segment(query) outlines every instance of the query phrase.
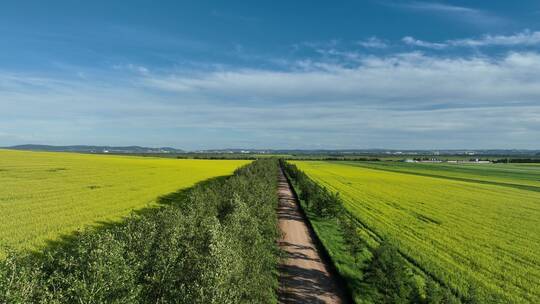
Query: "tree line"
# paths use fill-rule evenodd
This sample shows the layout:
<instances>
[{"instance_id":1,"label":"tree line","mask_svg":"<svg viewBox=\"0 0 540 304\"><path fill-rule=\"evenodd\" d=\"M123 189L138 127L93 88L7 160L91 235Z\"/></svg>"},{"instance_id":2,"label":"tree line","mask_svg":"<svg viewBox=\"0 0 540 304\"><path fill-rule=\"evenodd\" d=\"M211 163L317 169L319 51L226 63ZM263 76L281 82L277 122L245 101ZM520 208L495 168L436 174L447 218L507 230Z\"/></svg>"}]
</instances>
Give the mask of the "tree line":
<instances>
[{"instance_id":1,"label":"tree line","mask_svg":"<svg viewBox=\"0 0 540 304\"><path fill-rule=\"evenodd\" d=\"M493 161L493 163L540 163L540 158L505 158L501 159L498 159Z\"/></svg>"},{"instance_id":2,"label":"tree line","mask_svg":"<svg viewBox=\"0 0 540 304\"><path fill-rule=\"evenodd\" d=\"M134 214L118 223L95 229L90 228L77 233L65 240L36 253L8 252L7 257L0 260L0 303L235 303L276 303L277 269L280 251L275 242L279 235L275 210L277 203L277 184L278 164L276 160L259 160L237 170L232 177L215 179L163 198L164 207L151 209L139 214Z\"/></svg>"},{"instance_id":3,"label":"tree line","mask_svg":"<svg viewBox=\"0 0 540 304\"><path fill-rule=\"evenodd\" d=\"M292 182L308 213L318 218L335 219L339 226L339 232L346 245L349 255L356 261L354 267L361 267L363 275L361 279L362 296L367 300L376 303L420 303L424 304L439 303L483 303L479 294L477 293L462 301L449 290L428 276L424 276L422 283L418 281L410 264L400 253L397 246L388 240L381 240L375 248L369 245L359 234L361 228L352 215L347 212L338 193L333 192L315 182L305 173L292 164L282 161L281 165ZM366 266L357 262L364 251L369 251L371 257ZM343 274L345 280L352 280L348 275ZM349 286L352 290L353 283L349 281ZM329 253L332 258L332 252Z\"/></svg>"}]
</instances>

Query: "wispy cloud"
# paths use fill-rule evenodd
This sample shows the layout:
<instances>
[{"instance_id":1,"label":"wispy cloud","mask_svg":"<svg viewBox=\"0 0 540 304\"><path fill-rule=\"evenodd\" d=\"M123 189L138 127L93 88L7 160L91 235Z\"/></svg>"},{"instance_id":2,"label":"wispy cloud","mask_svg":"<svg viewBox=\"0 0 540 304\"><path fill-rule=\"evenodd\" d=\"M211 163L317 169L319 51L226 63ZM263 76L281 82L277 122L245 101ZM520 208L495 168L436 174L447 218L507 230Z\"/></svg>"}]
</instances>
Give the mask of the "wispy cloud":
<instances>
[{"instance_id":1,"label":"wispy cloud","mask_svg":"<svg viewBox=\"0 0 540 304\"><path fill-rule=\"evenodd\" d=\"M535 31L525 30L525 31L511 35L485 35L478 39L467 39L451 40L446 43L454 46L469 46L473 47L486 46L523 46L540 45L540 31Z\"/></svg>"},{"instance_id":2,"label":"wispy cloud","mask_svg":"<svg viewBox=\"0 0 540 304\"><path fill-rule=\"evenodd\" d=\"M113 65L113 69L118 70L125 70L144 75L149 73L150 72L148 68L144 66L130 63L129 64Z\"/></svg>"},{"instance_id":3,"label":"wispy cloud","mask_svg":"<svg viewBox=\"0 0 540 304\"><path fill-rule=\"evenodd\" d=\"M374 147L413 148L492 147L495 142L500 147L535 147L530 139L540 136L540 53L510 53L502 58L471 57L445 58L418 53L406 53L387 56L359 56L352 66L332 63L303 61L285 71L231 68L193 73L165 72L144 74L123 70L125 82L110 84L106 80L56 78L0 72L0 127L3 144L20 143L22 139L36 138L45 143L133 144L142 141L150 145L171 145L191 149L233 146L308 148L321 145L327 148Z\"/></svg>"},{"instance_id":4,"label":"wispy cloud","mask_svg":"<svg viewBox=\"0 0 540 304\"><path fill-rule=\"evenodd\" d=\"M444 103L448 106L457 105L461 106L473 101L476 105L512 102L534 102L540 95L540 86L532 85L540 82L540 55L535 53L511 53L499 60L480 57L464 58L441 58L428 56L420 53L407 53L386 57L370 56L362 57L356 67L351 68L333 64L302 63L303 70L291 71L277 71L252 69L223 71L187 76L178 75L143 78L144 82L149 86L166 90L216 96L230 101L239 100L250 102L281 101L307 103L319 102L346 101L351 103L396 105L408 100L411 104L404 103L404 106L419 106L423 104ZM522 74L529 77L527 82L523 82Z\"/></svg>"},{"instance_id":5,"label":"wispy cloud","mask_svg":"<svg viewBox=\"0 0 540 304\"><path fill-rule=\"evenodd\" d=\"M429 2L414 1L406 3L394 4L394 5L406 8L417 10L433 11L437 12L452 13L460 13L477 14L481 13L481 11L474 9L466 7L434 2Z\"/></svg>"},{"instance_id":6,"label":"wispy cloud","mask_svg":"<svg viewBox=\"0 0 540 304\"><path fill-rule=\"evenodd\" d=\"M403 38L402 39L403 42L408 45L421 47L425 48L436 49L442 49L447 47L448 45L445 43L435 43L416 39L410 36L407 36Z\"/></svg>"},{"instance_id":7,"label":"wispy cloud","mask_svg":"<svg viewBox=\"0 0 540 304\"><path fill-rule=\"evenodd\" d=\"M490 12L483 10L462 6L453 5L440 2L410 1L412 2L382 2L387 6L421 12L425 12L434 14L438 14L444 17L448 17L456 19L466 23L482 27L489 27L506 23L505 19Z\"/></svg>"},{"instance_id":8,"label":"wispy cloud","mask_svg":"<svg viewBox=\"0 0 540 304\"><path fill-rule=\"evenodd\" d=\"M432 42L416 39L410 36L406 36L401 40L406 44L425 48L436 49L442 49L450 47L478 47L501 46L513 47L518 46L531 46L540 45L540 31L536 31L524 30L524 31L510 35L485 35L479 38L472 38L448 40L441 42Z\"/></svg>"},{"instance_id":9,"label":"wispy cloud","mask_svg":"<svg viewBox=\"0 0 540 304\"><path fill-rule=\"evenodd\" d=\"M376 37L370 37L370 38L363 40L357 42L357 44L363 47L368 48L375 48L377 49L386 48L388 47L388 43L385 41Z\"/></svg>"}]
</instances>

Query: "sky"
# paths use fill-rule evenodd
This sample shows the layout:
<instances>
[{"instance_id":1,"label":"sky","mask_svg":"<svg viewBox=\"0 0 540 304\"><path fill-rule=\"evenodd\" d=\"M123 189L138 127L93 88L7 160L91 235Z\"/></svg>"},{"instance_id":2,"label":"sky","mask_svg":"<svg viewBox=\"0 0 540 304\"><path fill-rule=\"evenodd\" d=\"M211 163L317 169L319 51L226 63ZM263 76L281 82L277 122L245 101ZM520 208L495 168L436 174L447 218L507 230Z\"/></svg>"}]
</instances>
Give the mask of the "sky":
<instances>
[{"instance_id":1,"label":"sky","mask_svg":"<svg viewBox=\"0 0 540 304\"><path fill-rule=\"evenodd\" d=\"M351 1L64 1L6 1L0 1L0 146L32 143L59 145L70 144L168 146L190 150L227 148L290 149L355 149L374 148L397 149L540 149L540 2L536 1L438 1L381 0Z\"/></svg>"}]
</instances>

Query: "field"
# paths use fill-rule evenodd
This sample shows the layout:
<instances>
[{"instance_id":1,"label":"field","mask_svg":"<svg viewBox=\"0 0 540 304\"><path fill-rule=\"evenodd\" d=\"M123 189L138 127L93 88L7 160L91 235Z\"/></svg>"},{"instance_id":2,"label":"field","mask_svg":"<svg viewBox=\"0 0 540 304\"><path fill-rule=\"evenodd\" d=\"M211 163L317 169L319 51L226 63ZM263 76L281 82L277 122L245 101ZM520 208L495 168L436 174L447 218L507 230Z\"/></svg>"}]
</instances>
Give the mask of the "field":
<instances>
[{"instance_id":1,"label":"field","mask_svg":"<svg viewBox=\"0 0 540 304\"><path fill-rule=\"evenodd\" d=\"M511 303L538 303L540 298L540 194L537 190L540 167L532 165L489 165L485 166L404 164L394 163L390 165L336 162L294 161L296 165L316 181L341 195L347 209L365 225L366 229L398 245L400 251L423 271L448 286L459 296L464 297L471 293L470 284L481 287L481 292L498 295ZM369 233L362 233L364 237L369 237Z\"/></svg>"},{"instance_id":2,"label":"field","mask_svg":"<svg viewBox=\"0 0 540 304\"><path fill-rule=\"evenodd\" d=\"M489 184L506 186L535 191L540 191L540 164L461 164L435 163L413 163L391 162L372 162L368 163L356 162L349 162L350 165L360 166L369 168L427 176L432 177L439 177L464 181L479 182Z\"/></svg>"},{"instance_id":3,"label":"field","mask_svg":"<svg viewBox=\"0 0 540 304\"><path fill-rule=\"evenodd\" d=\"M276 291L278 283L277 270L280 254L277 244L279 233L276 216L278 163L275 159L255 161L238 169L231 176L211 179L184 190L166 194L167 204L161 204L159 208L150 208L109 225L89 227L37 252L9 251L0 261L0 303L230 303L276 303Z\"/></svg>"},{"instance_id":4,"label":"field","mask_svg":"<svg viewBox=\"0 0 540 304\"><path fill-rule=\"evenodd\" d=\"M134 298L151 302L197 297L200 301L235 302L248 297L254 302L273 302L276 296L278 251L276 245L277 160L205 160L0 150L0 245L15 248L16 252L0 252L0 302L36 302L56 299L62 303L81 300L111 302L118 296L124 301ZM402 286L412 287L400 296L407 303L441 303L440 296L451 300L444 303L539 303L540 297L540 166L532 164L429 164L389 162L303 161L290 161L310 176L294 174L303 206L327 252L358 303L393 303ZM173 193L210 178L232 174L235 168L251 163L227 179L215 179L180 193ZM56 246L44 246L63 235L72 235L73 239ZM44 254L28 259L23 249L37 249ZM137 217L126 217L131 211L151 207ZM393 291L380 298L388 281ZM98 297L90 292L97 285L101 291ZM437 296L428 294L437 287L440 291ZM168 204L158 204L165 194ZM101 229L82 229L98 225ZM239 287L231 291L229 284Z\"/></svg>"},{"instance_id":5,"label":"field","mask_svg":"<svg viewBox=\"0 0 540 304\"><path fill-rule=\"evenodd\" d=\"M156 205L156 199L160 196L180 189L189 187L200 181L213 177L231 174L235 169L250 162L241 160L184 160L98 155L0 150L0 245L18 248L34 249L44 245L48 239L54 239L61 235L70 233L86 225L117 220L125 216L135 209Z\"/></svg>"}]
</instances>

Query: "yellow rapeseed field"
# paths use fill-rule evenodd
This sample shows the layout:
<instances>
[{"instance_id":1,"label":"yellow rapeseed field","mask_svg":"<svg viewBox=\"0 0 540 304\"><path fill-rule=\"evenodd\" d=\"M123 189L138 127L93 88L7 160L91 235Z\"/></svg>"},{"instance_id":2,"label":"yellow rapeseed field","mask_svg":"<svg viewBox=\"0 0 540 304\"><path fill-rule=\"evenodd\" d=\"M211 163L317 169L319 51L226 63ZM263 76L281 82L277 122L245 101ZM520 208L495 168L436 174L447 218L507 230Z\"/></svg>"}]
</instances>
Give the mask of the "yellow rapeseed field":
<instances>
[{"instance_id":1,"label":"yellow rapeseed field","mask_svg":"<svg viewBox=\"0 0 540 304\"><path fill-rule=\"evenodd\" d=\"M86 225L117 220L129 214L132 210L149 206L155 206L157 197L193 185L198 182L212 177L229 175L238 167L249 162L241 160L187 160L105 155L94 155L67 153L31 152L0 150L0 246L7 246L19 249L34 249L44 245L47 241L72 232Z\"/></svg>"},{"instance_id":2,"label":"yellow rapeseed field","mask_svg":"<svg viewBox=\"0 0 540 304\"><path fill-rule=\"evenodd\" d=\"M394 240L401 250L426 272L444 282L460 294L467 294L469 282L476 282L486 291L500 294L510 303L540 303L540 192L478 182L424 176L372 169L338 162L295 161L297 166L315 180L330 189L339 192L345 203L345 207L370 229L384 238Z\"/></svg>"}]
</instances>

